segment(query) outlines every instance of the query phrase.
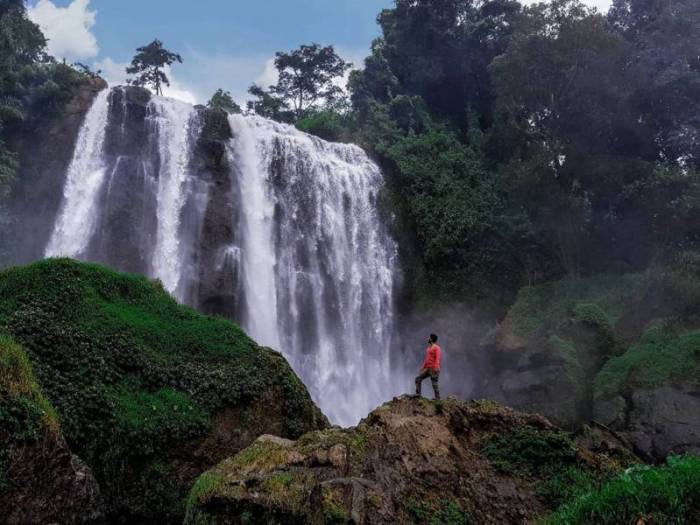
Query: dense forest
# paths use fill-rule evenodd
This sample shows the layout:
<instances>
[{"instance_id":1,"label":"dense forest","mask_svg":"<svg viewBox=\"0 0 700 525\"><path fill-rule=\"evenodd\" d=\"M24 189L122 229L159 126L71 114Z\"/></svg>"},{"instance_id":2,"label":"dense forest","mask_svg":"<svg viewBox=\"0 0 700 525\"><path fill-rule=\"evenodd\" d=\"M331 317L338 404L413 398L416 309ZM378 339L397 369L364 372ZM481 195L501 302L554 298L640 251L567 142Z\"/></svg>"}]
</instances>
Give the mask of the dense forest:
<instances>
[{"instance_id":1,"label":"dense forest","mask_svg":"<svg viewBox=\"0 0 700 525\"><path fill-rule=\"evenodd\" d=\"M700 180L698 176L700 109L700 5L690 0L617 0L606 16L574 0L558 0L526 7L514 1L477 2L470 0L427 1L397 0L395 8L382 11L377 18L383 35L372 43L372 53L349 78L350 108L338 111L338 102L291 117L299 128L329 139L355 141L374 153L390 176L396 204L414 229L418 242L413 277L420 297L468 297L505 304L518 287L568 275L580 276L602 271L636 271L675 260L697 265L698 228L695 220L700 206Z\"/></svg>"}]
</instances>

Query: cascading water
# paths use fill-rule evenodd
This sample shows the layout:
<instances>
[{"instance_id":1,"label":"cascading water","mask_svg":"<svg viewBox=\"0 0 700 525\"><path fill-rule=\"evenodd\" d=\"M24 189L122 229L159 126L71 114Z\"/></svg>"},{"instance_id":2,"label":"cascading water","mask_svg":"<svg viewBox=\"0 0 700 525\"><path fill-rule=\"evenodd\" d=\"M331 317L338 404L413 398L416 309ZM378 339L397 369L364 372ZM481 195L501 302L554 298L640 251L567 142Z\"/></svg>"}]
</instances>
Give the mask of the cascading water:
<instances>
[{"instance_id":1,"label":"cascading water","mask_svg":"<svg viewBox=\"0 0 700 525\"><path fill-rule=\"evenodd\" d=\"M158 135L160 166L158 177L157 204L157 231L155 249L152 262L152 273L161 280L166 290L174 293L180 283L182 260L179 239L181 213L186 199L186 187L190 157L189 132L194 108L188 104L170 99L159 98L151 102Z\"/></svg>"},{"instance_id":2,"label":"cascading water","mask_svg":"<svg viewBox=\"0 0 700 525\"><path fill-rule=\"evenodd\" d=\"M339 423L353 423L392 393L389 362L393 316L392 299L396 246L379 220L376 203L383 181L379 170L360 148L352 145L332 144L302 133L291 127L260 118L235 115L229 118L234 135L232 152L240 183L242 272L246 301L243 324L253 337L262 343L281 348L324 411Z\"/></svg>"},{"instance_id":3,"label":"cascading water","mask_svg":"<svg viewBox=\"0 0 700 525\"><path fill-rule=\"evenodd\" d=\"M398 390L404 378L390 368L396 246L379 217L377 201L383 182L381 172L360 148L352 145L332 144L262 118L238 115L228 118L233 137L224 144L222 158L211 161L211 138L202 139L204 114L189 105L158 96L138 103L138 92L119 88L98 95L83 125L67 176L61 210L46 250L48 256L63 255L104 262L121 269L142 272L158 278L179 299L207 311L230 316L241 324L259 343L281 350L307 385L319 406L337 423L351 424Z\"/></svg>"},{"instance_id":4,"label":"cascading water","mask_svg":"<svg viewBox=\"0 0 700 525\"><path fill-rule=\"evenodd\" d=\"M72 161L69 166L65 186L63 203L46 251L47 256L66 256L77 257L83 254L94 231L96 218L94 206L99 191L103 184L107 167L104 162L102 151L107 123L109 104L109 90L103 90L97 96L85 119L78 136Z\"/></svg>"}]
</instances>

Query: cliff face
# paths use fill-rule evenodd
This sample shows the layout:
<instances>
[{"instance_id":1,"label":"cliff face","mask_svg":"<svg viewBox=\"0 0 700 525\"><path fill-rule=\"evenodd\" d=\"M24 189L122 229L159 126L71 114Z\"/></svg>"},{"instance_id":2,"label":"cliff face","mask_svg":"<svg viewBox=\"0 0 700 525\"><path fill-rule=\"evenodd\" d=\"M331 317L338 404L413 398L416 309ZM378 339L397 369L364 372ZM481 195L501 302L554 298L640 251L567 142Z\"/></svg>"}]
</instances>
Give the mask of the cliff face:
<instances>
[{"instance_id":1,"label":"cliff face","mask_svg":"<svg viewBox=\"0 0 700 525\"><path fill-rule=\"evenodd\" d=\"M36 384L54 410L67 446L55 444L56 480L45 482L64 486L61 471L69 465L86 465L92 472L104 500L107 519L113 522L177 523L184 515L184 499L195 478L205 469L242 449L262 433L273 433L289 438L327 426L327 420L312 402L307 391L280 353L256 345L236 325L219 318L208 318L177 304L158 284L133 275L120 274L100 266L55 259L0 272L0 330L22 345L36 376ZM47 496L43 491L23 497L27 505L42 506L36 500ZM32 472L30 457L16 459L27 472ZM20 501L11 494L0 502ZM17 422L21 431L27 430L25 421ZM65 518L62 523L75 523L81 520ZM82 460L72 460L71 452Z\"/></svg>"},{"instance_id":2,"label":"cliff face","mask_svg":"<svg viewBox=\"0 0 700 525\"><path fill-rule=\"evenodd\" d=\"M462 402L452 399L441 403L405 396L393 400L374 411L356 427L345 429L335 428L306 434L294 441L264 435L237 455L224 461L201 476L189 495L186 524L266 523L303 524L343 523L368 524L410 523L449 523L456 524L527 523L547 513L562 497L551 482L566 469L603 477L631 458L611 437L604 439L608 451L603 453L578 445L540 416L518 413L491 402Z\"/></svg>"},{"instance_id":3,"label":"cliff face","mask_svg":"<svg viewBox=\"0 0 700 525\"><path fill-rule=\"evenodd\" d=\"M625 437L642 457L652 461L662 461L670 454L700 451L700 347L697 272L667 266L652 274L607 275L550 283L523 289L503 322L483 343L482 351L487 354L489 362L477 392L520 409L536 411L567 428L578 428L592 419L613 429Z\"/></svg>"}]
</instances>

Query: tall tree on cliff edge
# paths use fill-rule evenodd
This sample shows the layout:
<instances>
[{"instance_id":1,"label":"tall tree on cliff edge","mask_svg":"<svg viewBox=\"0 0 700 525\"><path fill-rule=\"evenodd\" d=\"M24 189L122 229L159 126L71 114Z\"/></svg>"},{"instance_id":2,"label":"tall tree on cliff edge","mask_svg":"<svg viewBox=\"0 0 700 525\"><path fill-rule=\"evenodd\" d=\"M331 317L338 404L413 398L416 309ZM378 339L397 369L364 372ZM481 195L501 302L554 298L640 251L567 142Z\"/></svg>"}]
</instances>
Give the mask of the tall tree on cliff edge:
<instances>
[{"instance_id":1,"label":"tall tree on cliff edge","mask_svg":"<svg viewBox=\"0 0 700 525\"><path fill-rule=\"evenodd\" d=\"M162 42L157 39L146 46L137 48L137 53L132 60L131 65L126 70L127 74L134 75L138 75L134 78L127 81L134 86L149 86L153 88L157 95L162 95L162 85L170 86L170 82L166 74L163 70L166 66L169 66L176 62L182 63L182 59L180 55L164 48Z\"/></svg>"},{"instance_id":2,"label":"tall tree on cliff edge","mask_svg":"<svg viewBox=\"0 0 700 525\"><path fill-rule=\"evenodd\" d=\"M321 103L332 105L343 94L343 90L334 82L353 66L339 57L332 46L323 47L315 43L308 45L301 45L298 49L288 52L276 52L275 65L278 72L277 84L270 86L267 91L259 86L253 85L248 92L258 99L250 103L249 107L266 117L269 109L278 113L285 108L291 108L293 119L298 121Z\"/></svg>"}]
</instances>

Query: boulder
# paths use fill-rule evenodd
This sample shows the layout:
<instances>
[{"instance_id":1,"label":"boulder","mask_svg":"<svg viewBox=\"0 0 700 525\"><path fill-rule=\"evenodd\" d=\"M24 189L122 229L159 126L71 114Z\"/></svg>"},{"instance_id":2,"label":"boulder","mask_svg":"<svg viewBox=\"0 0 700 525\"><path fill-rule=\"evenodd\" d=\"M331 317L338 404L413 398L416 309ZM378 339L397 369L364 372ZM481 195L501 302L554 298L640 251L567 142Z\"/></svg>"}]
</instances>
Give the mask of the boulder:
<instances>
[{"instance_id":1,"label":"boulder","mask_svg":"<svg viewBox=\"0 0 700 525\"><path fill-rule=\"evenodd\" d=\"M602 423L615 429L629 440L639 454L652 461L664 460L669 454L700 453L700 384L691 380L662 385L655 388L635 388L624 396L620 395L596 400L594 408L594 417Z\"/></svg>"}]
</instances>

